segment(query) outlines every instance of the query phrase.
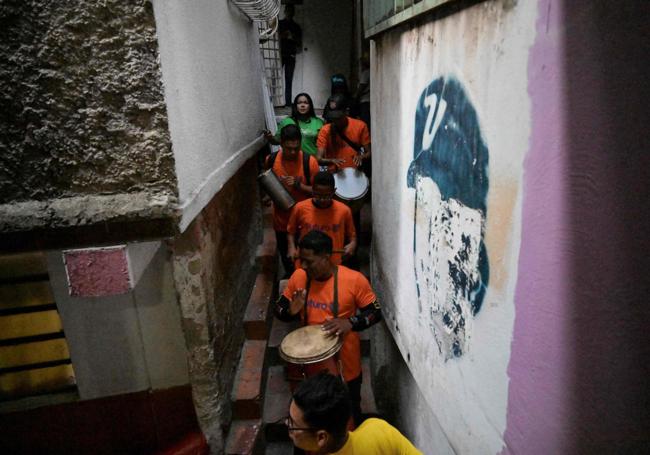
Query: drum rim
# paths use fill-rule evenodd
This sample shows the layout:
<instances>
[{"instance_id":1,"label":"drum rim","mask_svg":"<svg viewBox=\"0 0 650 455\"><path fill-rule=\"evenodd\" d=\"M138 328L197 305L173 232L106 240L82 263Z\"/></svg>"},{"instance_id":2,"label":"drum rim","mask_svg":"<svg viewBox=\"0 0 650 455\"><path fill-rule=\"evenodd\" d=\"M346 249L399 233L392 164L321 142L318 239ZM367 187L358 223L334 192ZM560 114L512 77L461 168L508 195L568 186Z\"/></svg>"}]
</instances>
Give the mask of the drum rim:
<instances>
[{"instance_id":1,"label":"drum rim","mask_svg":"<svg viewBox=\"0 0 650 455\"><path fill-rule=\"evenodd\" d=\"M357 173L361 175L366 183L365 189L362 193L358 195L353 197L341 195L338 191L338 186L335 192L335 197L343 201L356 201L365 197L369 190L370 182L367 176L364 172L356 168L349 167L340 170L334 174L335 180L336 183L336 174L348 172L347 170L350 169Z\"/></svg>"},{"instance_id":2,"label":"drum rim","mask_svg":"<svg viewBox=\"0 0 650 455\"><path fill-rule=\"evenodd\" d=\"M298 358L292 357L283 352L282 349L279 349L279 354L281 358L288 362L296 364L311 364L320 362L328 359L334 356L340 349L342 345L342 341L340 339L333 347L323 353L316 356L309 357L303 358Z\"/></svg>"},{"instance_id":3,"label":"drum rim","mask_svg":"<svg viewBox=\"0 0 650 455\"><path fill-rule=\"evenodd\" d=\"M316 363L328 359L337 353L342 346L343 340L339 337L333 345L325 351L319 354L308 357L296 358L284 352L283 347L287 338L293 333L304 328L318 326L315 324L310 324L294 330L285 335L278 347L278 350L280 357L288 362L296 364L307 364Z\"/></svg>"}]
</instances>

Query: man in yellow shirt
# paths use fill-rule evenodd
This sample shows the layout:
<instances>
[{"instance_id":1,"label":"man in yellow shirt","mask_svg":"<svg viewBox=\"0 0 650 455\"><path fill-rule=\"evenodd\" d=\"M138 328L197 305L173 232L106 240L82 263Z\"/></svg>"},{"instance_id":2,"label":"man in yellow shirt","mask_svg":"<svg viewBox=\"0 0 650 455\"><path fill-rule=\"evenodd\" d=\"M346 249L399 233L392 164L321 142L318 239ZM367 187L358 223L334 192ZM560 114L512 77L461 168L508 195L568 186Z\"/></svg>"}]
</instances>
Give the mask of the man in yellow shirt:
<instances>
[{"instance_id":1,"label":"man in yellow shirt","mask_svg":"<svg viewBox=\"0 0 650 455\"><path fill-rule=\"evenodd\" d=\"M337 377L327 373L321 373L302 382L294 393L286 423L291 439L296 447L316 454L357 455L423 455L399 431L383 420L375 418L366 419L355 431L347 431L351 413L349 394L343 382Z\"/></svg>"}]
</instances>

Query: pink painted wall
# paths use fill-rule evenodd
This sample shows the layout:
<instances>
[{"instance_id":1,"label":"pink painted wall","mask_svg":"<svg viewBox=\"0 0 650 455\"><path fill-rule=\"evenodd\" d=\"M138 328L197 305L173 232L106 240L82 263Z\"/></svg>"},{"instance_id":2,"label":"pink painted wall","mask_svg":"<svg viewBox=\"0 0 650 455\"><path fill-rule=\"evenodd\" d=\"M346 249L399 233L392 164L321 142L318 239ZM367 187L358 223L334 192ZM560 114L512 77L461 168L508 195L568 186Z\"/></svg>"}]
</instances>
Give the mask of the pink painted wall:
<instances>
[{"instance_id":1,"label":"pink painted wall","mask_svg":"<svg viewBox=\"0 0 650 455\"><path fill-rule=\"evenodd\" d=\"M650 175L650 151L646 129L649 86L647 81L650 3L641 1L609 2L540 0L538 5L537 38L531 50L528 69L532 116L530 147L524 165L523 223L515 306L515 323L509 369L508 411L504 453L548 454L633 452L650 449L649 348L648 280L650 243L648 202Z\"/></svg>"}]
</instances>

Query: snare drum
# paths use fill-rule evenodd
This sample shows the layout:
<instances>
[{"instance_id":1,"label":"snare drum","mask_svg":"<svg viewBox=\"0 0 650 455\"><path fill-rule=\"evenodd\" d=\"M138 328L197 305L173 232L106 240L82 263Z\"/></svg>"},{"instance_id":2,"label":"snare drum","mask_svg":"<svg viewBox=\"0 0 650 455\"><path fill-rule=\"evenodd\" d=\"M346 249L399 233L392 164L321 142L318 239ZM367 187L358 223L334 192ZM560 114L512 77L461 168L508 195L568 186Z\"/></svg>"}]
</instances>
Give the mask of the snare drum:
<instances>
[{"instance_id":1,"label":"snare drum","mask_svg":"<svg viewBox=\"0 0 650 455\"><path fill-rule=\"evenodd\" d=\"M366 175L361 171L353 167L349 167L340 170L334 174L336 189L335 195L337 199L350 207L353 212L358 212L361 208L369 187L369 181Z\"/></svg>"},{"instance_id":2,"label":"snare drum","mask_svg":"<svg viewBox=\"0 0 650 455\"><path fill-rule=\"evenodd\" d=\"M324 370L341 377L342 371L336 355L342 346L342 340L338 337L327 337L320 324L316 325L308 325L295 330L286 335L280 344L279 353L282 358L291 364L298 366L298 368L290 368L290 380L300 380L315 375Z\"/></svg>"}]
</instances>

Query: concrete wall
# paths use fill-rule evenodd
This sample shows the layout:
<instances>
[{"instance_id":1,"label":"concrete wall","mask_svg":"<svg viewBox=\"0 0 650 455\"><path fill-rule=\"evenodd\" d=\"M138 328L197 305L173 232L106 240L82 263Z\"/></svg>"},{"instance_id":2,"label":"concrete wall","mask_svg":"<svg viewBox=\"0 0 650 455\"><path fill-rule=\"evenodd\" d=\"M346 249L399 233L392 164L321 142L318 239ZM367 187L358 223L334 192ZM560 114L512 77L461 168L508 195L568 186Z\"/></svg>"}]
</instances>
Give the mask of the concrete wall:
<instances>
[{"instance_id":1,"label":"concrete wall","mask_svg":"<svg viewBox=\"0 0 650 455\"><path fill-rule=\"evenodd\" d=\"M61 224L79 224L96 222L95 211L103 212L102 219L114 217L119 209L108 195L129 193L132 212L143 211L156 205L152 200L175 202L176 180L159 67L155 25L151 3L117 1L95 2L90 1L48 2L34 0L23 2L0 1L0 110L3 114L0 123L0 205L0 211L5 214L6 205L13 205L12 216L3 221L1 228L8 231ZM28 203L42 200L40 206Z\"/></svg>"},{"instance_id":2,"label":"concrete wall","mask_svg":"<svg viewBox=\"0 0 650 455\"><path fill-rule=\"evenodd\" d=\"M627 195L647 188L648 157L640 125L621 121L623 106L631 105L631 119L647 90L634 37L644 35L642 1L619 7L556 1L516 2L504 1L454 4L375 38L372 61L373 107L373 188L374 226L373 284L383 300L388 327L415 382L435 417L426 429L415 425L408 429L416 440L442 434L456 453L565 453L639 447L648 427L647 395L638 378L647 376L647 367L640 359L648 352L641 329L648 316L640 301L648 286L639 266L648 262L632 244L648 245L648 235L625 221L636 215L647 221L647 206L636 210ZM396 405L408 423L416 419L412 407ZM376 355L375 372L390 363ZM639 283L636 291L625 283ZM623 152L629 161L616 159Z\"/></svg>"},{"instance_id":3,"label":"concrete wall","mask_svg":"<svg viewBox=\"0 0 650 455\"><path fill-rule=\"evenodd\" d=\"M349 79L351 75L351 54L353 46L353 0L331 0L326 2L318 1L306 1L301 5L296 5L294 20L302 27L303 35L303 52L297 56L292 91L294 96L301 92L309 93L317 108L322 108L330 94L331 88L330 78L333 74L342 73Z\"/></svg>"},{"instance_id":4,"label":"concrete wall","mask_svg":"<svg viewBox=\"0 0 650 455\"><path fill-rule=\"evenodd\" d=\"M180 304L185 337L189 353L190 377L198 420L214 454L223 449L223 428L230 423L230 392L244 336L242 325L243 315L255 278L255 251L261 239L261 215L257 187L254 183L257 170L256 161L254 157L245 164L192 223L187 231L173 241L174 283Z\"/></svg>"},{"instance_id":5,"label":"concrete wall","mask_svg":"<svg viewBox=\"0 0 650 455\"><path fill-rule=\"evenodd\" d=\"M98 298L77 298L69 295L66 273L61 251L48 252L48 266L53 293L62 321L78 386L79 397L83 400L151 389L161 389L189 383L187 354L181 326L181 317L173 284L172 269L169 250L163 245L158 250L133 291L121 295Z\"/></svg>"},{"instance_id":6,"label":"concrete wall","mask_svg":"<svg viewBox=\"0 0 650 455\"><path fill-rule=\"evenodd\" d=\"M189 2L174 0L154 0L154 6L164 86L179 189L179 204L182 211L181 230L185 229L239 167L262 146L261 131L265 128L262 91L260 57L256 27L231 2L203 0Z\"/></svg>"}]
</instances>

